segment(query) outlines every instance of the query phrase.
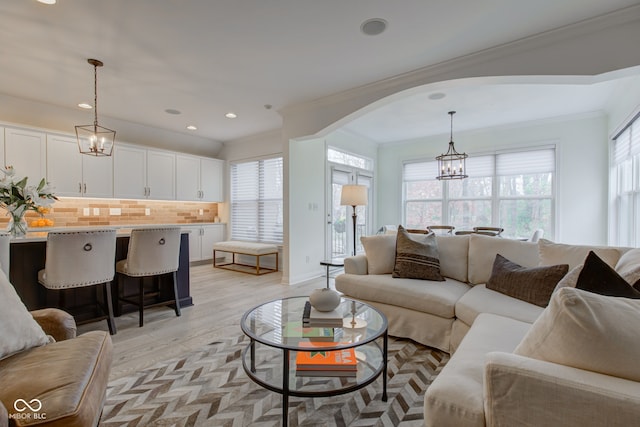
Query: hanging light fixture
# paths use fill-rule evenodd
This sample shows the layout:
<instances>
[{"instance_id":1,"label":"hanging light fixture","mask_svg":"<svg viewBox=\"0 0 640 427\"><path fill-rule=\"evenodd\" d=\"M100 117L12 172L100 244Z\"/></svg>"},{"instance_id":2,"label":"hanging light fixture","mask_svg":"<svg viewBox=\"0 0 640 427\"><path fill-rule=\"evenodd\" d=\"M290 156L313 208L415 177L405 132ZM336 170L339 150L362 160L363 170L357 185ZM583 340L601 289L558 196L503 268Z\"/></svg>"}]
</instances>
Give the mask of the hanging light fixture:
<instances>
[{"instance_id":1,"label":"hanging light fixture","mask_svg":"<svg viewBox=\"0 0 640 427\"><path fill-rule=\"evenodd\" d=\"M89 59L86 61L94 67L94 121L92 125L87 125L75 126L79 150L81 154L97 156L111 156L115 142L115 131L98 125L97 113L97 67L102 67L104 63L96 59Z\"/></svg>"},{"instance_id":2,"label":"hanging light fixture","mask_svg":"<svg viewBox=\"0 0 640 427\"><path fill-rule=\"evenodd\" d=\"M455 150L452 136L453 130L453 115L457 112L453 111L448 112L451 118L451 134L447 153L436 157L438 164L438 171L439 175L436 178L440 180L463 179L469 177L466 173L466 158L469 156L465 153L460 154Z\"/></svg>"}]
</instances>

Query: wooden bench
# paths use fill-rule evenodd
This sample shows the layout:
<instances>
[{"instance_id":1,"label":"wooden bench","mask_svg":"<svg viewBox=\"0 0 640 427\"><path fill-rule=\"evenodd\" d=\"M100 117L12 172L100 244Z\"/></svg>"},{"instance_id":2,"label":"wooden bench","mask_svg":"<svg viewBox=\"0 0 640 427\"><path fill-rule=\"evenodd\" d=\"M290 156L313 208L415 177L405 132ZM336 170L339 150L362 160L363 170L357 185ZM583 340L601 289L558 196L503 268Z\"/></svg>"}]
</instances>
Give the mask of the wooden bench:
<instances>
[{"instance_id":1,"label":"wooden bench","mask_svg":"<svg viewBox=\"0 0 640 427\"><path fill-rule=\"evenodd\" d=\"M278 271L278 249L276 245L255 242L233 241L217 242L213 248L213 264L214 268L220 268L257 275L261 275ZM256 266L236 262L236 255L244 255L256 257ZM275 268L261 267L260 263L261 257L268 256L275 255ZM216 260L216 252L224 252L232 254L232 262L227 262L219 265Z\"/></svg>"}]
</instances>

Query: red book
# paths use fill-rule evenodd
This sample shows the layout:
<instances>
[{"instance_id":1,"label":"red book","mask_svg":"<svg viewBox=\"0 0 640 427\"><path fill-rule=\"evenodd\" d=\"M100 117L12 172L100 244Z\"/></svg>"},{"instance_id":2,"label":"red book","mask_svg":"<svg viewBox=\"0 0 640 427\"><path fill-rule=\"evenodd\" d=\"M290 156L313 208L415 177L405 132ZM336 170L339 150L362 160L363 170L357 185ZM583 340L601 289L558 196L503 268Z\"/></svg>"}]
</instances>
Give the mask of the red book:
<instances>
[{"instance_id":1,"label":"red book","mask_svg":"<svg viewBox=\"0 0 640 427\"><path fill-rule=\"evenodd\" d=\"M341 349L337 350L326 350L326 347L333 345L342 345L346 343L335 343L299 342L300 347L309 348L310 351L298 351L296 357L296 369L299 371L357 371L357 362L354 348Z\"/></svg>"}]
</instances>

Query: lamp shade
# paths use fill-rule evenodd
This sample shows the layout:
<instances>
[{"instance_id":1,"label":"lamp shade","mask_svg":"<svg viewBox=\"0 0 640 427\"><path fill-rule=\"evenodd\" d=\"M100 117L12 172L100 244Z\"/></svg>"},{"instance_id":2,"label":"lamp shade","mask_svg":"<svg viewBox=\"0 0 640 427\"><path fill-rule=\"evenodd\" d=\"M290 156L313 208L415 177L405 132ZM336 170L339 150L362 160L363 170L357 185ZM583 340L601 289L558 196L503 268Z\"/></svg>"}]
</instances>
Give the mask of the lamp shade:
<instances>
[{"instance_id":1,"label":"lamp shade","mask_svg":"<svg viewBox=\"0 0 640 427\"><path fill-rule=\"evenodd\" d=\"M340 203L341 205L356 206L362 206L367 204L367 187L363 185L342 185L341 199Z\"/></svg>"}]
</instances>

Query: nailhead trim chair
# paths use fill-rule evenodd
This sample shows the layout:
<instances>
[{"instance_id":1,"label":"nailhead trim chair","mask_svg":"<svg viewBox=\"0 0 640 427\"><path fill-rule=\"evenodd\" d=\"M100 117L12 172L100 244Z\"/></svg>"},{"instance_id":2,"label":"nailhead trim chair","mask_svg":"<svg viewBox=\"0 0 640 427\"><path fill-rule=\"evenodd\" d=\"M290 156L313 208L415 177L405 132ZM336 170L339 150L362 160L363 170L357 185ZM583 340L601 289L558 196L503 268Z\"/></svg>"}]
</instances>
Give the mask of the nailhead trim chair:
<instances>
[{"instance_id":1,"label":"nailhead trim chair","mask_svg":"<svg viewBox=\"0 0 640 427\"><path fill-rule=\"evenodd\" d=\"M100 304L96 301L105 315L87 321L107 319L110 334L116 334L116 327L113 314L111 291L111 286L115 273L114 265L116 242L116 229L101 229L103 230L80 231L50 231L47 236L45 268L38 273L38 282L48 289L58 292L60 308L65 308L65 293L67 289L104 285L104 304Z\"/></svg>"},{"instance_id":2,"label":"nailhead trim chair","mask_svg":"<svg viewBox=\"0 0 640 427\"><path fill-rule=\"evenodd\" d=\"M139 326L142 327L144 323L144 308L163 305L175 304L176 317L181 315L177 286L177 279L176 274L179 264L180 243L181 227L155 227L153 228L141 228L132 230L129 242L127 259L116 262L116 270L118 274L119 301L137 305L139 313ZM157 277L165 274L171 274L173 283L173 300L145 304L145 298L158 296L160 292L144 293L144 277ZM120 295L124 292L122 280L124 276L139 277L139 295L129 296Z\"/></svg>"}]
</instances>

